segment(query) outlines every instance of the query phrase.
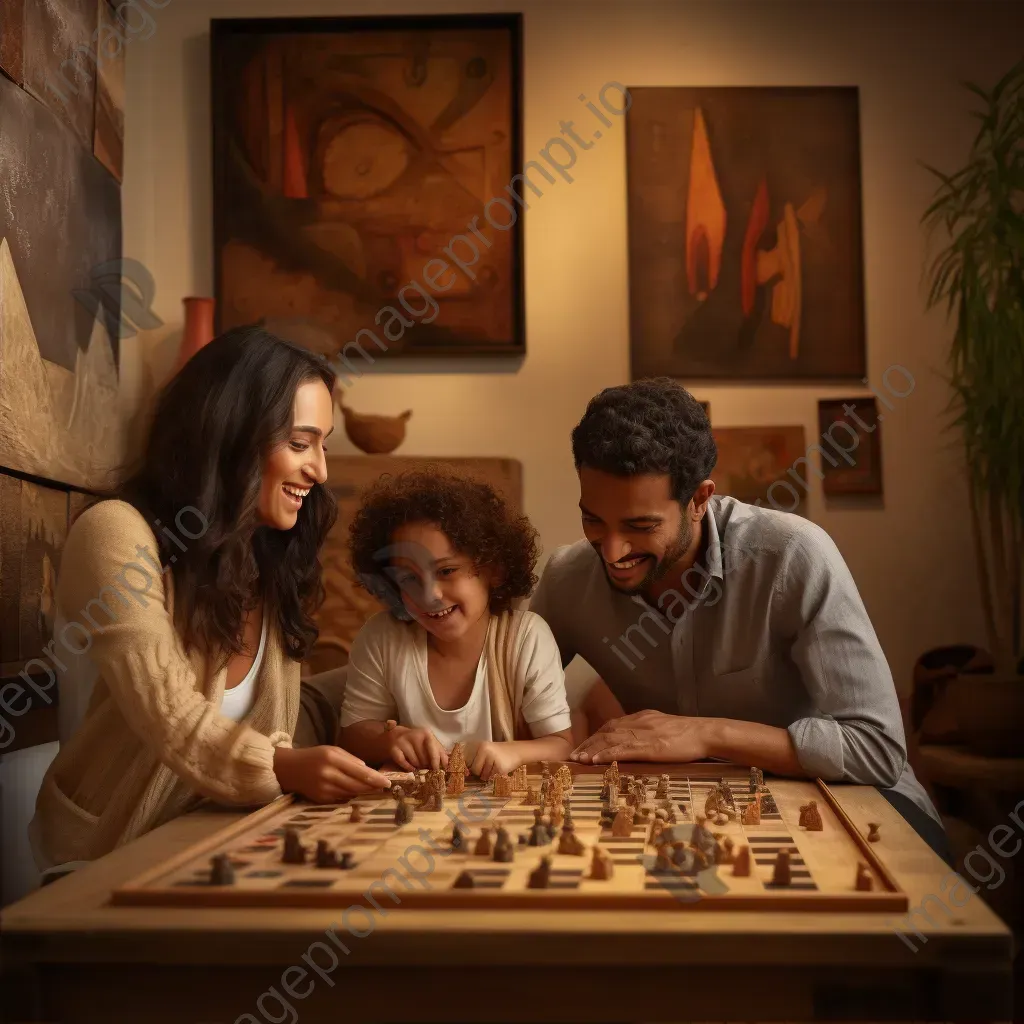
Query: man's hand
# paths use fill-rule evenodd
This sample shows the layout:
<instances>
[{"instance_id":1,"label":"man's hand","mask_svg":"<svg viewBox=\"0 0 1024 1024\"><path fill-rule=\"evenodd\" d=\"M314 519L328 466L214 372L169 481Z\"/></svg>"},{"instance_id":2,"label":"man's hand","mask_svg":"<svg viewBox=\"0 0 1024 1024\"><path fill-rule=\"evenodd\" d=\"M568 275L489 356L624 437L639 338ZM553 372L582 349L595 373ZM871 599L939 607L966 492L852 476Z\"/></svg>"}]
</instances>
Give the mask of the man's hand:
<instances>
[{"instance_id":1,"label":"man's hand","mask_svg":"<svg viewBox=\"0 0 1024 1024\"><path fill-rule=\"evenodd\" d=\"M613 760L632 761L656 761L689 762L708 757L705 719L668 715L657 711L647 710L609 721L572 752L571 759L584 763L608 763Z\"/></svg>"},{"instance_id":2,"label":"man's hand","mask_svg":"<svg viewBox=\"0 0 1024 1024\"><path fill-rule=\"evenodd\" d=\"M387 735L393 740L388 752L390 759L406 771L414 771L421 768L448 768L448 754L440 742L429 728L406 728L400 726L391 730Z\"/></svg>"},{"instance_id":3,"label":"man's hand","mask_svg":"<svg viewBox=\"0 0 1024 1024\"><path fill-rule=\"evenodd\" d=\"M390 782L385 776L366 765L364 761L336 746L323 745L314 747L297 749L280 746L275 749L273 767L282 791L297 793L311 801L325 803L343 800L360 793L390 789Z\"/></svg>"},{"instance_id":4,"label":"man's hand","mask_svg":"<svg viewBox=\"0 0 1024 1024\"><path fill-rule=\"evenodd\" d=\"M471 773L485 782L490 780L493 775L500 774L505 774L512 771L523 763L523 759L517 752L515 742L504 742L487 741L479 743L470 769Z\"/></svg>"}]
</instances>

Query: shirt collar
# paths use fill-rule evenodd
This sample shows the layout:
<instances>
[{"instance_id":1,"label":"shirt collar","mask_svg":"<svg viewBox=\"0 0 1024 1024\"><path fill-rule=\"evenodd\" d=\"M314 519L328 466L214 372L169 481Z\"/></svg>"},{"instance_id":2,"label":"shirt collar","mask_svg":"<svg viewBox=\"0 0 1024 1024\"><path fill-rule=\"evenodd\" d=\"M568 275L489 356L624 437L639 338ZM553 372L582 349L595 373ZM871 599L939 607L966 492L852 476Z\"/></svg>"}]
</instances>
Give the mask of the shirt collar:
<instances>
[{"instance_id":1,"label":"shirt collar","mask_svg":"<svg viewBox=\"0 0 1024 1024\"><path fill-rule=\"evenodd\" d=\"M719 579L724 579L723 563L720 536L718 530L715 514L717 502L713 496L709 501L702 522L702 529L706 529L705 541L706 540L703 564L708 574Z\"/></svg>"}]
</instances>

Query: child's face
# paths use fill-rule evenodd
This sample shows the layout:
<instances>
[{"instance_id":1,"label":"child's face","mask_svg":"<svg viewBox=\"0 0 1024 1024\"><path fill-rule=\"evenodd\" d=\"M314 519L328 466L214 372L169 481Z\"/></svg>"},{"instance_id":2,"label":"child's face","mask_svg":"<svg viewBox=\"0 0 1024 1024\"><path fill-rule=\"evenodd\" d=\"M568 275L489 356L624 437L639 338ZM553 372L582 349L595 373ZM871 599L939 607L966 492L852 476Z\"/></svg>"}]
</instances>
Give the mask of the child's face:
<instances>
[{"instance_id":1,"label":"child's face","mask_svg":"<svg viewBox=\"0 0 1024 1024\"><path fill-rule=\"evenodd\" d=\"M490 574L486 569L478 571L472 559L454 550L448 538L434 523L419 522L402 526L393 533L391 564L395 579L402 592L403 602L408 612L430 633L439 639L449 641L458 639L489 613Z\"/></svg>"}]
</instances>

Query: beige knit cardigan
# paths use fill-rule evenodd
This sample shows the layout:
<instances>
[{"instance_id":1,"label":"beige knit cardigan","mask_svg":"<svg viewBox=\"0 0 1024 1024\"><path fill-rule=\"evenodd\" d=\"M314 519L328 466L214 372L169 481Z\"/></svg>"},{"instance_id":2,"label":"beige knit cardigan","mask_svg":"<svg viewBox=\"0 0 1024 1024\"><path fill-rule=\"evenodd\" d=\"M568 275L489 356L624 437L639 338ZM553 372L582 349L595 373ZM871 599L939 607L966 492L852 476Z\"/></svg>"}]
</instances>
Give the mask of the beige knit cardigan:
<instances>
[{"instance_id":1,"label":"beige knit cardigan","mask_svg":"<svg viewBox=\"0 0 1024 1024\"><path fill-rule=\"evenodd\" d=\"M220 714L227 671L212 658L193 652L187 656L173 621L173 586L170 571L161 572L156 538L140 513L129 504L108 499L83 512L70 531L62 555L56 599L67 625L51 648L66 665L78 657L89 657L99 673L84 719L70 740L62 744L42 783L31 828L34 847L51 864L94 859L192 808L204 797L226 805L262 806L282 793L272 767L275 747L290 746L299 711L300 665L284 652L276 619L270 621L252 709L241 723ZM68 678L61 672L58 687Z\"/></svg>"}]
</instances>

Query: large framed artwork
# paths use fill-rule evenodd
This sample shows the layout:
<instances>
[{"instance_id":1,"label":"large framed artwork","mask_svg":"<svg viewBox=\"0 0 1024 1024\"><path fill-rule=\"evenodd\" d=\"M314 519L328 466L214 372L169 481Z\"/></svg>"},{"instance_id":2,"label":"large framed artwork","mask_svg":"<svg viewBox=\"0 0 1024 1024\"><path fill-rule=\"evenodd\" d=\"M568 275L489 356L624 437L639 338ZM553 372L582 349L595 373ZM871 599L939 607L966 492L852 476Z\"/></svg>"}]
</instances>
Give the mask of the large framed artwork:
<instances>
[{"instance_id":1,"label":"large framed artwork","mask_svg":"<svg viewBox=\"0 0 1024 1024\"><path fill-rule=\"evenodd\" d=\"M767 88L643 88L632 89L627 121L627 146L631 367L634 378L663 374L688 379L811 381L864 380L866 374L858 91L855 87Z\"/></svg>"},{"instance_id":2,"label":"large framed artwork","mask_svg":"<svg viewBox=\"0 0 1024 1024\"><path fill-rule=\"evenodd\" d=\"M475 355L519 356L524 352L522 181L512 182L521 167L521 14L348 18L214 19L212 23L215 287L219 330L254 321L329 357L372 362L400 357Z\"/></svg>"}]
</instances>

